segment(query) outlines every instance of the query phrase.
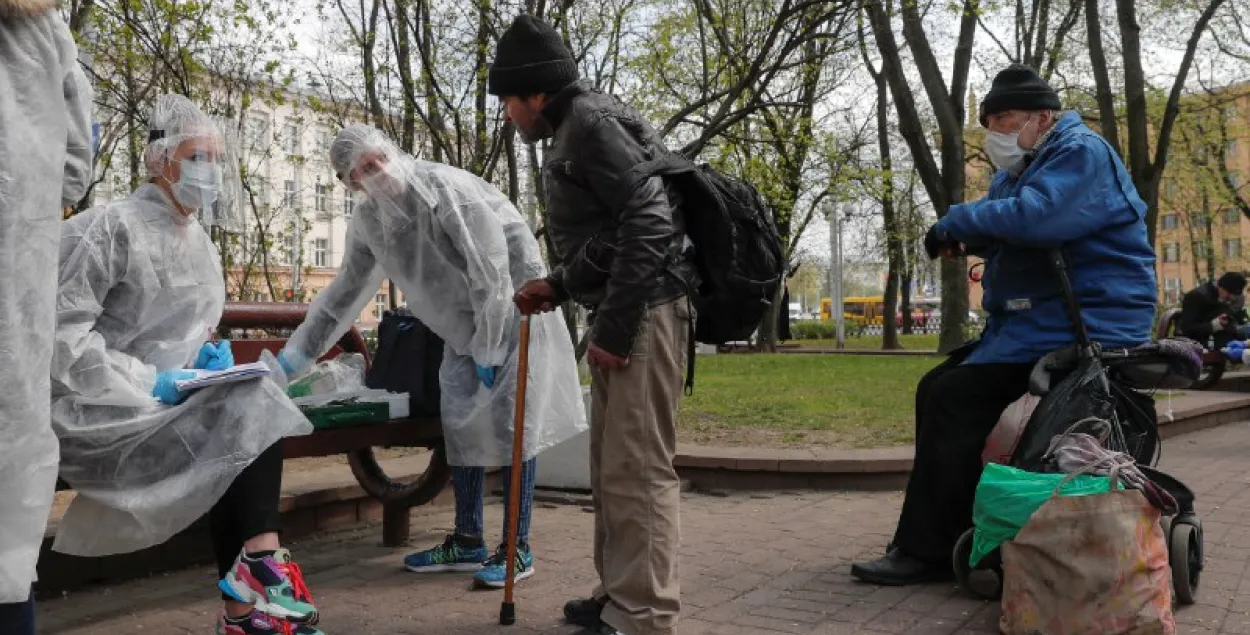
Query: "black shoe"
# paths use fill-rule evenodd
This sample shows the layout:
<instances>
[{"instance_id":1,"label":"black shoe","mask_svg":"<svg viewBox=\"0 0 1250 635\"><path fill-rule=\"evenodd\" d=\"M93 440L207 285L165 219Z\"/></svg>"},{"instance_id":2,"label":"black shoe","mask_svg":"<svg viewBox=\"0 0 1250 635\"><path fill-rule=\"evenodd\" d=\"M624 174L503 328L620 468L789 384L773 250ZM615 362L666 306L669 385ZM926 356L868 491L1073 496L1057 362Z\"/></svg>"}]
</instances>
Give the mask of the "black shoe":
<instances>
[{"instance_id":1,"label":"black shoe","mask_svg":"<svg viewBox=\"0 0 1250 635\"><path fill-rule=\"evenodd\" d=\"M944 580L952 574L948 561L941 564L923 560L909 555L895 547L886 556L870 562L853 564L851 572L852 576L862 581L874 584L890 586L902 586Z\"/></svg>"},{"instance_id":2,"label":"black shoe","mask_svg":"<svg viewBox=\"0 0 1250 635\"><path fill-rule=\"evenodd\" d=\"M589 629L596 629L603 625L600 619L600 615L603 609L603 605L598 599L592 598L569 600L564 606L564 617L569 623Z\"/></svg>"},{"instance_id":3,"label":"black shoe","mask_svg":"<svg viewBox=\"0 0 1250 635\"><path fill-rule=\"evenodd\" d=\"M588 628L580 634L582 635L626 635L610 625L601 622L596 628Z\"/></svg>"}]
</instances>

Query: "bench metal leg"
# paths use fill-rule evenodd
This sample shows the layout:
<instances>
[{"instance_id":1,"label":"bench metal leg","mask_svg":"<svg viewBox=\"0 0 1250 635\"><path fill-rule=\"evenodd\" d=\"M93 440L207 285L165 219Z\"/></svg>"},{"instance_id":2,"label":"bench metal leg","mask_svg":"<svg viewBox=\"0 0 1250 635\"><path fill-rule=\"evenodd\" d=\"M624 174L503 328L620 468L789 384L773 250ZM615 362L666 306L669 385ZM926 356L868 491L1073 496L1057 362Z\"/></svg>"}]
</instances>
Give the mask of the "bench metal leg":
<instances>
[{"instance_id":1,"label":"bench metal leg","mask_svg":"<svg viewBox=\"0 0 1250 635\"><path fill-rule=\"evenodd\" d=\"M407 505L395 504L385 504L383 508L383 546L391 548L404 546L410 538L410 509Z\"/></svg>"}]
</instances>

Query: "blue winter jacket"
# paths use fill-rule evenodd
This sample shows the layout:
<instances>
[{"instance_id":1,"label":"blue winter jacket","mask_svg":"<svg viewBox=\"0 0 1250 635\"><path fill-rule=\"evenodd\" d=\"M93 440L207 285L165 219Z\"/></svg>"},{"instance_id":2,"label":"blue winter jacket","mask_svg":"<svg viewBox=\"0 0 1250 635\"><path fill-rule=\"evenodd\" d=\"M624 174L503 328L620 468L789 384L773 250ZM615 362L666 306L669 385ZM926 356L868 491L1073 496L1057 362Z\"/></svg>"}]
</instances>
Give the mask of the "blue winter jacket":
<instances>
[{"instance_id":1,"label":"blue winter jacket","mask_svg":"<svg viewBox=\"0 0 1250 635\"><path fill-rule=\"evenodd\" d=\"M1069 264L1069 273L1090 337L1105 348L1131 347L1150 341L1156 302L1155 256L1146 234L1145 217L1147 206L1139 196L1123 164L1107 142L1084 125L1076 112L1067 112L1056 122L1054 131L1019 175L998 170L984 200L954 205L938 224L938 232L970 246L970 252L985 258L982 306L989 316L982 339L965 364L1030 363L1075 341L1073 325L1065 312L1057 277L1047 258L1048 249L1062 247Z\"/></svg>"}]
</instances>

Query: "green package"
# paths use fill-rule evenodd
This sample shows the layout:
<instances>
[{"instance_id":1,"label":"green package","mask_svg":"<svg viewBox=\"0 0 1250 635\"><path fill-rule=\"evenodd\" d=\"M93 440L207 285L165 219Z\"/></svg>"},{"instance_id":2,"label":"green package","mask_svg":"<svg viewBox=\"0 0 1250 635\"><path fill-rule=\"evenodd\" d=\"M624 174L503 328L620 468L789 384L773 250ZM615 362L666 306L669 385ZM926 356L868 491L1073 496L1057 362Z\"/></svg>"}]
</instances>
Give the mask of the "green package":
<instances>
[{"instance_id":1,"label":"green package","mask_svg":"<svg viewBox=\"0 0 1250 635\"><path fill-rule=\"evenodd\" d=\"M1109 478L1104 476L1080 475L1072 476L1062 473L1037 473L989 462L984 470L976 490L973 509L974 533L969 564L975 567L983 557L1014 537L1042 505L1054 495L1055 490L1065 479L1070 478L1059 491L1060 496L1082 496L1109 492Z\"/></svg>"}]
</instances>

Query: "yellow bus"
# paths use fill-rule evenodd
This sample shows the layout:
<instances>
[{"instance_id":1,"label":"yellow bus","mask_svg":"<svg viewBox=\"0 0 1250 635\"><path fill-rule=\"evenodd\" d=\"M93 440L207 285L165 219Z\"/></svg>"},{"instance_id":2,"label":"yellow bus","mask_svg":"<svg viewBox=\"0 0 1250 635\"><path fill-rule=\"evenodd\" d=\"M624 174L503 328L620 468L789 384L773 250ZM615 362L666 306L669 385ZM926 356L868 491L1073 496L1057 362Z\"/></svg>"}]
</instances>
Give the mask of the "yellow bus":
<instances>
[{"instance_id":1,"label":"yellow bus","mask_svg":"<svg viewBox=\"0 0 1250 635\"><path fill-rule=\"evenodd\" d=\"M844 322L849 325L863 326L872 325L882 326L884 322L884 297L880 296L844 297ZM824 297L821 301L820 315L822 320L832 320L832 300Z\"/></svg>"}]
</instances>

